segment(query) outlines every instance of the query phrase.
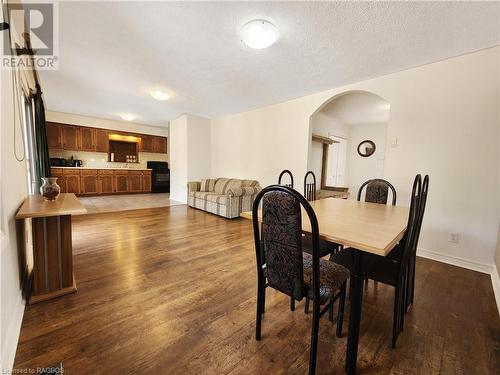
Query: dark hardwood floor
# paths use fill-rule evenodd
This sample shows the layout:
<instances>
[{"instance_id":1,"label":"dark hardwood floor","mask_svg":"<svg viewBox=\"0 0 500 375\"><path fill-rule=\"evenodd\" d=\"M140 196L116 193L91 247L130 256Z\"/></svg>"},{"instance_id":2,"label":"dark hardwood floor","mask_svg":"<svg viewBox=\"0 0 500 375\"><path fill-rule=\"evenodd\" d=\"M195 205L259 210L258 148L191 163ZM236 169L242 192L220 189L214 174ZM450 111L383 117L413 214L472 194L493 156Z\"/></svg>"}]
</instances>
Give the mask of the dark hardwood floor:
<instances>
[{"instance_id":1,"label":"dark hardwood floor","mask_svg":"<svg viewBox=\"0 0 500 375\"><path fill-rule=\"evenodd\" d=\"M308 366L311 315L304 315L302 301L295 312L289 312L289 299L269 289L261 342L255 341L256 276L251 222L244 219L228 220L184 206L173 207L91 215L74 218L74 266L78 293L26 308L15 364L16 369L44 367L62 361L67 374L298 374L306 373ZM404 331L400 336L395 350L391 350L393 288L370 282L365 292L358 362L359 374L495 374L500 370L500 322L489 275L418 258L415 304L407 315ZM334 325L325 317L321 320L318 359L318 374L343 373L349 305L347 302L343 338L336 338Z\"/></svg>"}]
</instances>

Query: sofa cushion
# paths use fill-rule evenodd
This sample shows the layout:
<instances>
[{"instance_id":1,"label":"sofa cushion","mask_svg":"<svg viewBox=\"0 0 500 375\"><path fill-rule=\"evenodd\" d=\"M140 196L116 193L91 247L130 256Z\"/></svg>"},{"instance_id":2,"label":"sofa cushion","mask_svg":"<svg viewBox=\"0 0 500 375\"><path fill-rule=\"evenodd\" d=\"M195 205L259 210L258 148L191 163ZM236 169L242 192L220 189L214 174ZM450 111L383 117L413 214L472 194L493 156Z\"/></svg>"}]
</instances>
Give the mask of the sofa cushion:
<instances>
[{"instance_id":1,"label":"sofa cushion","mask_svg":"<svg viewBox=\"0 0 500 375\"><path fill-rule=\"evenodd\" d=\"M227 195L211 194L206 196L206 200L209 202L225 205L227 204Z\"/></svg>"},{"instance_id":2,"label":"sofa cushion","mask_svg":"<svg viewBox=\"0 0 500 375\"><path fill-rule=\"evenodd\" d=\"M258 185L258 181L256 180L241 180L242 182L241 186L244 187L256 187Z\"/></svg>"},{"instance_id":3,"label":"sofa cushion","mask_svg":"<svg viewBox=\"0 0 500 375\"><path fill-rule=\"evenodd\" d=\"M219 178L216 183L215 186L214 192L216 193L225 195L228 190L228 189L241 187L241 185L242 181L238 179Z\"/></svg>"},{"instance_id":4,"label":"sofa cushion","mask_svg":"<svg viewBox=\"0 0 500 375\"><path fill-rule=\"evenodd\" d=\"M201 182L200 191L203 192L214 192L215 190L215 186L217 179L202 179Z\"/></svg>"},{"instance_id":5,"label":"sofa cushion","mask_svg":"<svg viewBox=\"0 0 500 375\"><path fill-rule=\"evenodd\" d=\"M194 197L200 199L205 200L209 199L206 197L213 195L217 195L215 196L221 195L213 192L194 192Z\"/></svg>"}]
</instances>

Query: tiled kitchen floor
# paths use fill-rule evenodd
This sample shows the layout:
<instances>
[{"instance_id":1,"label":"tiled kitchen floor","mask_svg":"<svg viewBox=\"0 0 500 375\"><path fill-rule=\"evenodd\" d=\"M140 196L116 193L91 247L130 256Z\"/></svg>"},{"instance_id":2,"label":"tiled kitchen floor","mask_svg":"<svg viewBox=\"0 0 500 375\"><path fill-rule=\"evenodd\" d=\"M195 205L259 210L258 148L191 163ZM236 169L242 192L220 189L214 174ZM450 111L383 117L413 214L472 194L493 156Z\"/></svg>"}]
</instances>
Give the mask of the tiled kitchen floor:
<instances>
[{"instance_id":1,"label":"tiled kitchen floor","mask_svg":"<svg viewBox=\"0 0 500 375\"><path fill-rule=\"evenodd\" d=\"M121 211L160 207L165 207L183 204L169 199L169 193L157 193L155 194L137 194L115 195L100 196L80 197L79 198L86 208L89 214L93 213L97 213Z\"/></svg>"}]
</instances>

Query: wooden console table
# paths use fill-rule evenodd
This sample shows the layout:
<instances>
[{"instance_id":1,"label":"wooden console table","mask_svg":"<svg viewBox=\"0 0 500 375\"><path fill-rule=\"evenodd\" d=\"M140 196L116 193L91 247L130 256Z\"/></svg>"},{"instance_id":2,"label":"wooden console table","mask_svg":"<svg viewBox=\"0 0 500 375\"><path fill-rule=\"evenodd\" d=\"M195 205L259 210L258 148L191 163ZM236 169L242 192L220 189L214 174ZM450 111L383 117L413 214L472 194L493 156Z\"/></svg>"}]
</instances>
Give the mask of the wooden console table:
<instances>
[{"instance_id":1,"label":"wooden console table","mask_svg":"<svg viewBox=\"0 0 500 375\"><path fill-rule=\"evenodd\" d=\"M78 215L88 213L74 193L61 194L56 201L45 201L41 195L33 195L26 198L16 215L16 219L32 219L33 249L33 280L29 303L31 304L58 297L62 295L76 291L76 284L73 273L72 252L72 238L71 215Z\"/></svg>"}]
</instances>

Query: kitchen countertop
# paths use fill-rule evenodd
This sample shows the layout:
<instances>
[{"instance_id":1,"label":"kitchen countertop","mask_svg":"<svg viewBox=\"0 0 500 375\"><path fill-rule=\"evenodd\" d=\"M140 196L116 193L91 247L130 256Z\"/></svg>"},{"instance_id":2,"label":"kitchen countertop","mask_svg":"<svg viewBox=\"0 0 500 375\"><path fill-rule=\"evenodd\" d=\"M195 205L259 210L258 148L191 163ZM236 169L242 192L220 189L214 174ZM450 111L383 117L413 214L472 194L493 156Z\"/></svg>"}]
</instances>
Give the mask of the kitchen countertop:
<instances>
[{"instance_id":1,"label":"kitchen countertop","mask_svg":"<svg viewBox=\"0 0 500 375\"><path fill-rule=\"evenodd\" d=\"M51 168L72 169L77 169L100 170L104 169L111 170L128 170L151 171L152 169L145 168L125 167L91 167L87 166L79 167L56 166L51 166Z\"/></svg>"}]
</instances>

